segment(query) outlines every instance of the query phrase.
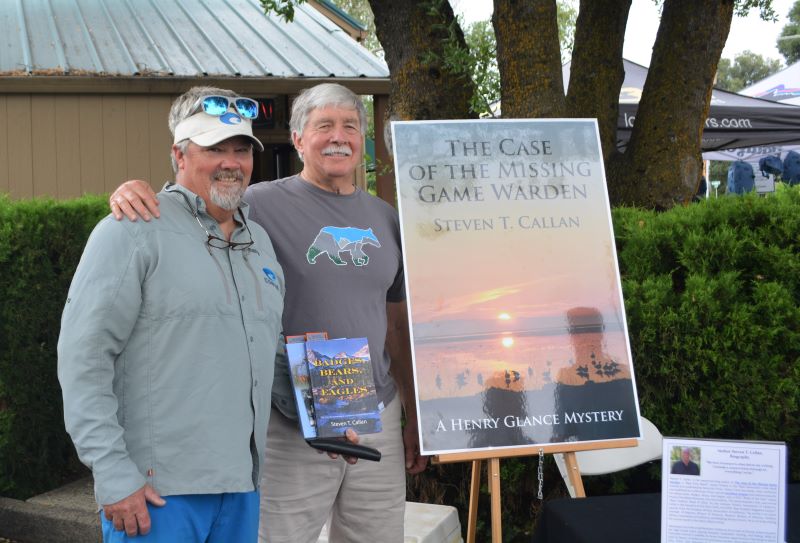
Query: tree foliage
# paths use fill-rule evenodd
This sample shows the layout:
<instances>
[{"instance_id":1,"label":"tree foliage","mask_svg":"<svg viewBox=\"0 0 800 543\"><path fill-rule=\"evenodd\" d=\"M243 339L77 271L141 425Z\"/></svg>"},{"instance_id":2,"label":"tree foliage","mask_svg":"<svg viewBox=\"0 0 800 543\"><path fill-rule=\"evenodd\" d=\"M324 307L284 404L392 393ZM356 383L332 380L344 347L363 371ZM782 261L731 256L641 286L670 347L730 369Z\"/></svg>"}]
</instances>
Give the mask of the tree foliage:
<instances>
[{"instance_id":1,"label":"tree foliage","mask_svg":"<svg viewBox=\"0 0 800 543\"><path fill-rule=\"evenodd\" d=\"M796 1L787 15L788 22L783 28L779 37L776 42L778 50L784 58L787 64L792 64L800 60L800 1Z\"/></svg>"},{"instance_id":2,"label":"tree foliage","mask_svg":"<svg viewBox=\"0 0 800 543\"><path fill-rule=\"evenodd\" d=\"M574 0L559 0L557 3L557 19L559 38L561 45L561 55L562 63L567 62L570 58L573 50L578 12L574 4Z\"/></svg>"},{"instance_id":3,"label":"tree foliage","mask_svg":"<svg viewBox=\"0 0 800 543\"><path fill-rule=\"evenodd\" d=\"M613 201L660 209L667 209L689 200L695 193L701 177L702 163L700 154L702 130L708 113L714 76L731 25L734 9L734 3L723 1L695 3L689 0L665 0L647 79L639 105L636 120L626 152L617 161L613 184L608 187Z\"/></svg>"},{"instance_id":4,"label":"tree foliage","mask_svg":"<svg viewBox=\"0 0 800 543\"><path fill-rule=\"evenodd\" d=\"M662 16L653 51L653 57L627 150L620 154L615 147L619 91L623 80L622 46L631 0L581 0L575 28L569 94L565 97L562 75L557 0L495 0L492 24L497 41L496 52L504 117L593 117L598 119L612 204L624 203L662 210L687 201L695 194L701 173L700 145L714 79L733 16L759 9L762 19L775 20L770 0L663 0ZM447 0L371 0L377 35L383 46L392 81L389 111L393 119L445 119L474 117L479 104L473 98L477 85L472 72L463 62L453 61L469 49L461 27ZM261 0L265 5L288 4L293 0Z\"/></svg>"},{"instance_id":5,"label":"tree foliage","mask_svg":"<svg viewBox=\"0 0 800 543\"><path fill-rule=\"evenodd\" d=\"M286 21L292 21L294 18L294 11L295 5L304 3L307 0L259 0L266 14L267 13L274 12Z\"/></svg>"},{"instance_id":6,"label":"tree foliage","mask_svg":"<svg viewBox=\"0 0 800 543\"><path fill-rule=\"evenodd\" d=\"M471 103L471 110L479 115L486 114L492 114L493 106L500 101L500 75L497 67L496 42L490 21L479 21L466 26L465 39L468 47L468 51L459 51L458 54L462 62L466 64L465 69L471 73L476 88Z\"/></svg>"},{"instance_id":7,"label":"tree foliage","mask_svg":"<svg viewBox=\"0 0 800 543\"><path fill-rule=\"evenodd\" d=\"M733 60L722 58L718 67L715 87L733 92L737 92L780 70L782 66L780 60L767 58L747 50L735 56Z\"/></svg>"},{"instance_id":8,"label":"tree foliage","mask_svg":"<svg viewBox=\"0 0 800 543\"><path fill-rule=\"evenodd\" d=\"M475 86L470 74L459 65L452 62L453 52L467 49L463 33L447 0L371 0L370 4L374 13L377 36L384 47L385 58L390 70L391 87L389 105L389 116L394 119L409 120L470 118L477 116L469 109Z\"/></svg>"},{"instance_id":9,"label":"tree foliage","mask_svg":"<svg viewBox=\"0 0 800 543\"><path fill-rule=\"evenodd\" d=\"M476 90L471 103L472 111L480 115L494 116L499 109L500 93L501 86L497 60L497 44L493 27L490 21L478 21L465 26L465 36L468 51L456 50L452 53L457 57L453 60L461 63L464 70L472 75ZM561 50L561 61L566 62L569 58L573 49L577 11L571 0L559 0L556 5L559 42Z\"/></svg>"},{"instance_id":10,"label":"tree foliage","mask_svg":"<svg viewBox=\"0 0 800 543\"><path fill-rule=\"evenodd\" d=\"M495 0L492 20L497 40L498 65L501 76L501 95L503 116L508 118L545 117L562 117L566 116L557 22L556 0L533 0L529 2L507 2Z\"/></svg>"},{"instance_id":11,"label":"tree foliage","mask_svg":"<svg viewBox=\"0 0 800 543\"><path fill-rule=\"evenodd\" d=\"M580 4L570 76L570 88L565 104L556 89L561 85L560 66L554 67L552 46L556 23L555 16L538 17L531 33L531 43L515 49L513 39L507 53L498 46L498 56L511 55L509 70L503 70L503 58L499 59L502 79L503 115L514 117L543 117L561 115L572 117L594 117L598 119L606 164L609 192L613 204L623 203L662 210L689 200L695 194L701 175L700 143L703 126L708 111L713 80L734 12L743 13L758 7L763 17L774 17L768 0L718 0L698 3L687 0L664 0L661 21L654 48L653 58L628 146L624 154L615 150L619 91L623 80L622 46L631 0L583 0ZM523 5L495 0L494 24L499 44L502 32L513 36L519 25L517 20L553 12L554 0L533 0Z\"/></svg>"},{"instance_id":12,"label":"tree foliage","mask_svg":"<svg viewBox=\"0 0 800 543\"><path fill-rule=\"evenodd\" d=\"M362 42L362 45L374 54L382 58L383 56L383 49L378 39L375 31L374 16L368 0L333 0L334 4L341 9L364 25L366 29L366 36Z\"/></svg>"},{"instance_id":13,"label":"tree foliage","mask_svg":"<svg viewBox=\"0 0 800 543\"><path fill-rule=\"evenodd\" d=\"M616 142L620 89L624 79L622 52L625 29L632 0L600 0L592 1L582 0L580 6L579 15L576 25L575 42L570 69L570 81L566 98L568 111L575 117L597 118L603 152L607 165L612 165L614 156L618 154Z\"/></svg>"}]
</instances>

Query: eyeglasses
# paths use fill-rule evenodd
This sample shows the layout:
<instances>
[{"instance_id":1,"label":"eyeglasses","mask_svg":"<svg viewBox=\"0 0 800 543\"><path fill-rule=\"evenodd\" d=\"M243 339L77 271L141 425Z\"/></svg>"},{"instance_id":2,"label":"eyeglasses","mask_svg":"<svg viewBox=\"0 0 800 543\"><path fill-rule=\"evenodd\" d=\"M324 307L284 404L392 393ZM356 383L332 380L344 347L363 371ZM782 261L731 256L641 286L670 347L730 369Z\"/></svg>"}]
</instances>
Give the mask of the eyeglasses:
<instances>
[{"instance_id":1,"label":"eyeglasses","mask_svg":"<svg viewBox=\"0 0 800 543\"><path fill-rule=\"evenodd\" d=\"M177 193L181 195L185 201L190 212L196 220L207 236L206 244L211 248L224 249L229 248L235 251L242 251L251 247L254 243L253 238L241 209L239 211L242 222L246 229L251 241L243 242L232 242L211 234L203 224L198 215L194 210L187 196L179 190L176 190L172 193ZM171 187L174 183L169 185Z\"/></svg>"},{"instance_id":2,"label":"eyeglasses","mask_svg":"<svg viewBox=\"0 0 800 543\"><path fill-rule=\"evenodd\" d=\"M204 96L199 98L192 109L194 110L201 106L204 112L210 115L217 116L223 116L229 109L233 105L235 109L243 118L252 119L257 119L259 111L258 104L254 99L242 97L230 97L215 95Z\"/></svg>"}]
</instances>

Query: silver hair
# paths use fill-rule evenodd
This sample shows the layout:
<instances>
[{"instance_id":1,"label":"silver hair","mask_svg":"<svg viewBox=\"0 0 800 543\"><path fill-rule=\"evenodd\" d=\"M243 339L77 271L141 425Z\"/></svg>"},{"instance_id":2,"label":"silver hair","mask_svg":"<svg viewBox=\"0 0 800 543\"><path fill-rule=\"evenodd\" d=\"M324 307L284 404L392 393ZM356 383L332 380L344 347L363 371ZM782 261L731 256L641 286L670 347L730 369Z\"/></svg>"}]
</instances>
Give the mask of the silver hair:
<instances>
[{"instance_id":1,"label":"silver hair","mask_svg":"<svg viewBox=\"0 0 800 543\"><path fill-rule=\"evenodd\" d=\"M198 111L198 101L200 97L212 95L231 97L236 97L240 95L231 90L208 86L195 86L177 98L172 104L168 117L168 125L171 133L174 138L175 130L178 124ZM182 140L176 144L181 152L184 154L188 145L188 140ZM170 155L173 171L176 175L178 171L178 165L172 153Z\"/></svg>"},{"instance_id":2,"label":"silver hair","mask_svg":"<svg viewBox=\"0 0 800 543\"><path fill-rule=\"evenodd\" d=\"M185 154L188 147L189 141L188 139L185 139L175 144L175 146L180 150L181 154ZM176 174L178 173L178 165L176 160L174 154L170 153L170 157L173 170L173 173Z\"/></svg>"},{"instance_id":3,"label":"silver hair","mask_svg":"<svg viewBox=\"0 0 800 543\"><path fill-rule=\"evenodd\" d=\"M302 90L293 102L290 121L290 139L295 133L301 138L309 116L314 109L332 106L356 110L359 118L360 129L362 136L366 133L367 125L366 110L359 96L343 86L335 83L323 83L315 86Z\"/></svg>"}]
</instances>

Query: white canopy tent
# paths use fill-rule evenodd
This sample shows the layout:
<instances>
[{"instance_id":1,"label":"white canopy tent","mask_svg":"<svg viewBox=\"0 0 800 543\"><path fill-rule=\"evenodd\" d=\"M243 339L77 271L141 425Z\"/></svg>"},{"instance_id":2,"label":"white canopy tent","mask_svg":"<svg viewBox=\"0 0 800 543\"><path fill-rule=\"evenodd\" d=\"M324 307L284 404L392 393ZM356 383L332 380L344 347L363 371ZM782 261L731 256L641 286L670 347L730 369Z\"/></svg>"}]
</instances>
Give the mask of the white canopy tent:
<instances>
[{"instance_id":1,"label":"white canopy tent","mask_svg":"<svg viewBox=\"0 0 800 543\"><path fill-rule=\"evenodd\" d=\"M710 107L702 135L702 152L708 152L731 149L751 148L778 145L789 143L800 143L800 107L752 97L730 92L715 88L712 92ZM617 144L620 149L624 149L630 137L647 75L648 68L623 59L625 75L619 98L619 113L617 128ZM570 63L566 63L562 68L565 85L569 85L569 75Z\"/></svg>"},{"instance_id":2,"label":"white canopy tent","mask_svg":"<svg viewBox=\"0 0 800 543\"><path fill-rule=\"evenodd\" d=\"M800 62L793 64L778 72L765 78L742 90L740 93L745 95L782 103L800 106Z\"/></svg>"},{"instance_id":3,"label":"white canopy tent","mask_svg":"<svg viewBox=\"0 0 800 543\"><path fill-rule=\"evenodd\" d=\"M787 105L800 106L800 62L793 64L778 72L765 78L742 90L738 94ZM704 153L702 158L709 160L729 161L742 160L749 163L758 171L758 163L761 158L768 155L777 156L782 159L792 150L800 152L800 140L722 150Z\"/></svg>"},{"instance_id":4,"label":"white canopy tent","mask_svg":"<svg viewBox=\"0 0 800 543\"><path fill-rule=\"evenodd\" d=\"M740 159L752 164L757 180L766 182L759 172L758 161L765 155L775 155L783 159L788 151L800 149L800 71L800 62L740 93L735 93L716 88L712 90L709 112L703 129L701 147L704 160L735 161ZM619 98L619 116L617 128L617 144L620 149L624 149L630 137L648 71L645 67L623 58L625 74ZM563 66L564 82L568 85L570 62Z\"/></svg>"}]
</instances>

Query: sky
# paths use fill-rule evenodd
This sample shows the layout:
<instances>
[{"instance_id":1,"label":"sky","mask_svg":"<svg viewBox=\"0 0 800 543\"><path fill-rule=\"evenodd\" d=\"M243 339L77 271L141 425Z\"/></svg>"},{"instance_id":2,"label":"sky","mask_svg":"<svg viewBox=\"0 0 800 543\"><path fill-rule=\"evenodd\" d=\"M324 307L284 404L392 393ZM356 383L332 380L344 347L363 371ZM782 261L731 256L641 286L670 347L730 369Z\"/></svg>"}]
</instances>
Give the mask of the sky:
<instances>
[{"instance_id":1,"label":"sky","mask_svg":"<svg viewBox=\"0 0 800 543\"><path fill-rule=\"evenodd\" d=\"M787 20L787 14L796 0L772 0L773 8L778 16L777 22L764 22L759 18L758 10L754 10L745 18L735 16L722 57L731 59L747 49L770 59L777 59L784 63L783 57L779 53L776 47L776 40ZM652 0L633 0L627 27L623 52L623 56L627 59L645 66L649 66L652 47L658 28L660 12ZM467 23L491 18L493 0L451 0L455 12L463 15Z\"/></svg>"}]
</instances>

